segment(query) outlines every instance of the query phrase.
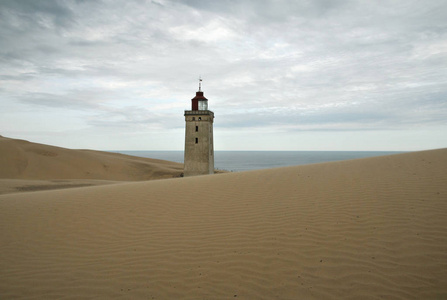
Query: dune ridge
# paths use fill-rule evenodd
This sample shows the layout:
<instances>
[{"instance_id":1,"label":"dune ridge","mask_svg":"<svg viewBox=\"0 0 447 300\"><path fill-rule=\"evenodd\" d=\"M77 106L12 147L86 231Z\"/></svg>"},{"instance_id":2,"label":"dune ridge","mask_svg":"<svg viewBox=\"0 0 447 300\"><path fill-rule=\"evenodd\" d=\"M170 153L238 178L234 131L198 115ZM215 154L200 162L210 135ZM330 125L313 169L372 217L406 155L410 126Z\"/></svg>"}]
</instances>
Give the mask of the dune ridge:
<instances>
[{"instance_id":1,"label":"dune ridge","mask_svg":"<svg viewBox=\"0 0 447 300\"><path fill-rule=\"evenodd\" d=\"M2 241L0 253L0 298L117 298L140 299L379 299L443 299L447 297L447 237L445 230L447 223L447 149L443 149L348 161L208 176L192 177L28 193L0 195L0 234Z\"/></svg>"},{"instance_id":2,"label":"dune ridge","mask_svg":"<svg viewBox=\"0 0 447 300\"><path fill-rule=\"evenodd\" d=\"M0 136L0 194L22 191L32 191L45 189L66 188L76 186L87 186L113 183L117 181L139 181L180 177L183 172L183 164L168 161L130 156L122 154L90 150L75 150L29 142L24 140L13 139Z\"/></svg>"},{"instance_id":3,"label":"dune ridge","mask_svg":"<svg viewBox=\"0 0 447 300\"><path fill-rule=\"evenodd\" d=\"M55 179L95 179L102 180L135 181L165 178L179 177L183 170L183 164L161 160L137 157L121 154L101 151L89 150L75 150L29 142L24 140L6 138L0 136L0 178L17 179L34 179L38 180Z\"/></svg>"}]
</instances>

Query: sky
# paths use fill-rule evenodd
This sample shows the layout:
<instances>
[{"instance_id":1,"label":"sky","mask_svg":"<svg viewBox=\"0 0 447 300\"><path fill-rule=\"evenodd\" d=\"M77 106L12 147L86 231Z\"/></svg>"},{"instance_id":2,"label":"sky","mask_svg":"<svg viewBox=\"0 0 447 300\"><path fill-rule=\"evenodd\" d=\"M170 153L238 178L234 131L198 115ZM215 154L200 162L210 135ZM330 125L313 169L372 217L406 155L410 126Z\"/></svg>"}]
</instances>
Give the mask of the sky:
<instances>
[{"instance_id":1,"label":"sky","mask_svg":"<svg viewBox=\"0 0 447 300\"><path fill-rule=\"evenodd\" d=\"M215 115L214 126L214 146L216 150L245 150L412 151L447 147L447 0L342 1L330 0L227 0L212 1L190 0L128 0L124 1L66 0L0 0L0 135L68 148L107 150L184 150L184 110L189 110L201 76L203 90Z\"/></svg>"}]
</instances>

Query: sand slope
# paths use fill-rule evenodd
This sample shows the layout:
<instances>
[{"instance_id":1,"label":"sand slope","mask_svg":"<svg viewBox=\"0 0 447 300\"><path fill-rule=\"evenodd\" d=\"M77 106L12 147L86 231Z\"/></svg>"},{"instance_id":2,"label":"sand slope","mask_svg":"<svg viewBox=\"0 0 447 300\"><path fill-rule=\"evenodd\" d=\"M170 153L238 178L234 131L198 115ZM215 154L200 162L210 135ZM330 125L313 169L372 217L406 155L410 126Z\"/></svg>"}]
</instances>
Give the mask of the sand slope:
<instances>
[{"instance_id":1,"label":"sand slope","mask_svg":"<svg viewBox=\"0 0 447 300\"><path fill-rule=\"evenodd\" d=\"M48 190L63 189L67 188L80 187L84 187L117 183L121 183L122 181L101 180L87 179L64 179L42 180L15 179L0 179L0 195L4 194L22 192L30 192Z\"/></svg>"},{"instance_id":2,"label":"sand slope","mask_svg":"<svg viewBox=\"0 0 447 300\"><path fill-rule=\"evenodd\" d=\"M347 161L247 172L143 182L4 195L0 196L0 298L55 299L97 298L154 299L431 299L447 299L447 149Z\"/></svg>"},{"instance_id":3,"label":"sand slope","mask_svg":"<svg viewBox=\"0 0 447 300\"><path fill-rule=\"evenodd\" d=\"M0 192L10 192L7 188L10 184L1 179L49 180L74 179L84 179L82 184L88 184L85 180L137 181L177 177L183 172L183 164L161 160L151 159L106 152L89 150L74 150L34 143L27 141L7 138L0 136ZM65 188L69 185L78 185L82 183L72 183L51 181L46 183L40 183L36 182L37 190L41 189L46 186L53 188L58 185ZM21 185L17 182L15 183L20 187L30 186L30 182L25 182ZM97 181L92 181L90 185L102 184Z\"/></svg>"}]
</instances>

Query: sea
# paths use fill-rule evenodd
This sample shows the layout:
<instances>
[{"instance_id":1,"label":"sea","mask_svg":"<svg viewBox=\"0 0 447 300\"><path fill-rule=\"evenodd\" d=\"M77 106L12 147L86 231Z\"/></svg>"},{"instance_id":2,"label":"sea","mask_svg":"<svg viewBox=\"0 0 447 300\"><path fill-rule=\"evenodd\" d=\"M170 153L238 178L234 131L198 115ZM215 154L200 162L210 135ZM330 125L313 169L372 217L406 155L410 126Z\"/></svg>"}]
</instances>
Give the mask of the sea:
<instances>
[{"instance_id":1,"label":"sea","mask_svg":"<svg viewBox=\"0 0 447 300\"><path fill-rule=\"evenodd\" d=\"M338 161L379 156L402 153L394 151L214 151L215 161L215 168L221 170L236 172L290 166L311 164L335 161ZM183 163L184 155L184 151L111 151L113 152L142 157L166 160Z\"/></svg>"}]
</instances>

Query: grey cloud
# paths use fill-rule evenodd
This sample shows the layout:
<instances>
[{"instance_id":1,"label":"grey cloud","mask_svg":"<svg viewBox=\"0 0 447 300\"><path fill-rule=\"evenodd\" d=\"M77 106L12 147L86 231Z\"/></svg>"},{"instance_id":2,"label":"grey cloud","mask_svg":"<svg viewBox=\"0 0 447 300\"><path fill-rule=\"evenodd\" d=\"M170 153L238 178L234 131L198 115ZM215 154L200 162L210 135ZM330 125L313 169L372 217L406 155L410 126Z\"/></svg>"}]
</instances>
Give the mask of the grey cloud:
<instances>
[{"instance_id":1,"label":"grey cloud","mask_svg":"<svg viewBox=\"0 0 447 300\"><path fill-rule=\"evenodd\" d=\"M14 25L9 29L13 29L12 33L19 33L24 30L31 29L36 26L47 29L53 27L69 27L74 20L74 14L68 3L77 3L72 1L68 2L55 0L38 1L28 0L5 0L0 3L1 11L0 16L5 20L13 23Z\"/></svg>"},{"instance_id":2,"label":"grey cloud","mask_svg":"<svg viewBox=\"0 0 447 300\"><path fill-rule=\"evenodd\" d=\"M44 13L49 15L58 16L71 16L72 14L71 10L67 7L66 2L55 0L40 1L28 0L3 0L2 3L3 8L22 13L32 14L39 13Z\"/></svg>"},{"instance_id":3,"label":"grey cloud","mask_svg":"<svg viewBox=\"0 0 447 300\"><path fill-rule=\"evenodd\" d=\"M220 14L224 14L228 16L242 17L247 18L249 15L249 20L254 21L261 20L281 23L293 18L301 16L322 16L327 12L338 7L346 6L347 1L330 1L326 0L304 1L294 1L286 0L270 1L266 0L250 1L244 0L240 1L236 0L208 1L198 0L178 0L177 2L190 6L198 10L202 10Z\"/></svg>"},{"instance_id":4,"label":"grey cloud","mask_svg":"<svg viewBox=\"0 0 447 300\"><path fill-rule=\"evenodd\" d=\"M285 107L277 109L271 108L260 109L256 111L237 109L232 114L230 109L220 109L223 115L218 119L225 120L218 125L224 128L267 127L275 126L297 130L369 130L407 128L415 124L446 125L445 113L447 106L445 99L446 93L427 95L421 97L410 98L410 92L408 98L398 99L391 97L362 103L341 105L325 107L318 107L311 109L294 106Z\"/></svg>"},{"instance_id":5,"label":"grey cloud","mask_svg":"<svg viewBox=\"0 0 447 300\"><path fill-rule=\"evenodd\" d=\"M51 108L61 108L68 109L87 110L98 109L100 105L90 98L85 97L85 93L74 95L60 94L60 95L52 93L37 92L31 93L27 92L11 97L14 99L22 103L33 106L37 106Z\"/></svg>"},{"instance_id":6,"label":"grey cloud","mask_svg":"<svg viewBox=\"0 0 447 300\"><path fill-rule=\"evenodd\" d=\"M97 127L121 128L150 129L169 129L174 127L183 128L183 122L175 115L157 112L154 112L147 108L130 106L118 109L107 108L89 118L87 123L92 126Z\"/></svg>"}]
</instances>

